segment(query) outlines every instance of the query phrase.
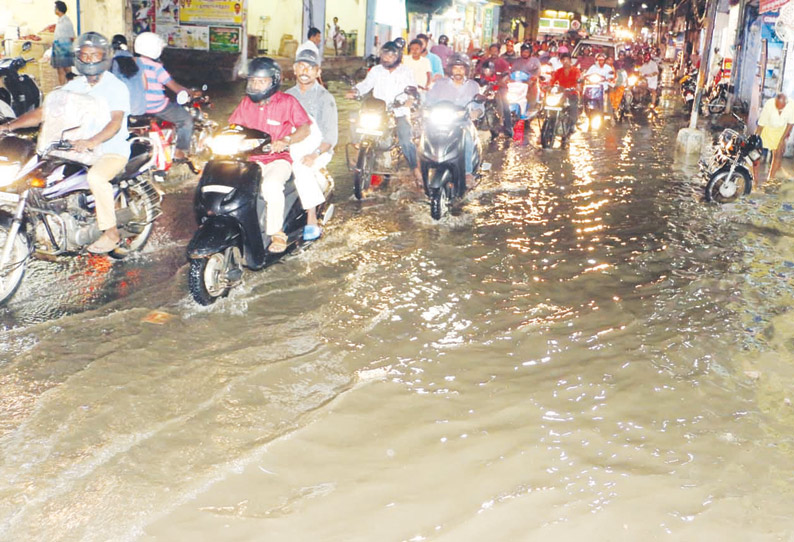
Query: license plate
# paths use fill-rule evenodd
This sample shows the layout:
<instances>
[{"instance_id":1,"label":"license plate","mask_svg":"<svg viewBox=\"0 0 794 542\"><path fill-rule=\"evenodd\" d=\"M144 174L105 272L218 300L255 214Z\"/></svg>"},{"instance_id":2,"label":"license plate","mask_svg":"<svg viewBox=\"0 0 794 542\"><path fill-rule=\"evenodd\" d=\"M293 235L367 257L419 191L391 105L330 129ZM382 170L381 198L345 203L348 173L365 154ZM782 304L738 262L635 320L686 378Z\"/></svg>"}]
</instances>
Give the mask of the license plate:
<instances>
[{"instance_id":1,"label":"license plate","mask_svg":"<svg viewBox=\"0 0 794 542\"><path fill-rule=\"evenodd\" d=\"M545 109L549 111L561 111L562 109L562 107L554 107L546 106Z\"/></svg>"},{"instance_id":2,"label":"license plate","mask_svg":"<svg viewBox=\"0 0 794 542\"><path fill-rule=\"evenodd\" d=\"M19 202L20 198L19 194L0 192L0 202L6 202L15 204Z\"/></svg>"},{"instance_id":3,"label":"license plate","mask_svg":"<svg viewBox=\"0 0 794 542\"><path fill-rule=\"evenodd\" d=\"M382 131L370 130L359 128L356 129L356 130L357 133L365 135L380 136L384 133Z\"/></svg>"},{"instance_id":4,"label":"license plate","mask_svg":"<svg viewBox=\"0 0 794 542\"><path fill-rule=\"evenodd\" d=\"M694 100L694 96L690 95L687 95L685 98L686 101L690 101Z\"/></svg>"}]
</instances>

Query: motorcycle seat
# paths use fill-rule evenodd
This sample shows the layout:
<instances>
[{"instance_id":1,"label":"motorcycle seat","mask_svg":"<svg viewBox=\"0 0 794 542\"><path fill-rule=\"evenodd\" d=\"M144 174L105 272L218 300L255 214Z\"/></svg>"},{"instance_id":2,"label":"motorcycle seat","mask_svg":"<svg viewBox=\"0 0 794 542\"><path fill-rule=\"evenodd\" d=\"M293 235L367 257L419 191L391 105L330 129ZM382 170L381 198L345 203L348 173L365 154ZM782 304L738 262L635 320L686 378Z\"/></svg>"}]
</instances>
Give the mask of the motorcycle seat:
<instances>
[{"instance_id":1,"label":"motorcycle seat","mask_svg":"<svg viewBox=\"0 0 794 542\"><path fill-rule=\"evenodd\" d=\"M148 128L152 121L156 118L152 115L141 115L137 116L128 116L128 129L141 128Z\"/></svg>"},{"instance_id":2,"label":"motorcycle seat","mask_svg":"<svg viewBox=\"0 0 794 542\"><path fill-rule=\"evenodd\" d=\"M152 151L151 144L146 140L140 138L133 141L131 145L130 157L122 172L115 177L112 182L117 182L131 177L152 158Z\"/></svg>"}]
</instances>

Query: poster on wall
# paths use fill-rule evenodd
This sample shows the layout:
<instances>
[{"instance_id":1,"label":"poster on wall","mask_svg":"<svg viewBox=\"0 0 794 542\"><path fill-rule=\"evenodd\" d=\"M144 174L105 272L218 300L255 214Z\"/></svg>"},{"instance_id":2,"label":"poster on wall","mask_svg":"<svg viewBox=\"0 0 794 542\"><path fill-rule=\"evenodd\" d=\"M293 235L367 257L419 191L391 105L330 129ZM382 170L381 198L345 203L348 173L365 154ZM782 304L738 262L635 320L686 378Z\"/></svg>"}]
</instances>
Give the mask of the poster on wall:
<instances>
[{"instance_id":1,"label":"poster on wall","mask_svg":"<svg viewBox=\"0 0 794 542\"><path fill-rule=\"evenodd\" d=\"M180 28L178 25L171 23L158 23L156 27L156 33L162 37L165 44L168 47L182 48L182 41Z\"/></svg>"},{"instance_id":2,"label":"poster on wall","mask_svg":"<svg viewBox=\"0 0 794 542\"><path fill-rule=\"evenodd\" d=\"M132 0L131 4L133 33L136 35L145 32L154 31L155 27L154 23L155 11L155 7L154 0Z\"/></svg>"},{"instance_id":3,"label":"poster on wall","mask_svg":"<svg viewBox=\"0 0 794 542\"><path fill-rule=\"evenodd\" d=\"M183 0L183 4L179 13L179 19L180 23L195 24L243 25L243 5L242 0L238 1L220 0Z\"/></svg>"},{"instance_id":4,"label":"poster on wall","mask_svg":"<svg viewBox=\"0 0 794 542\"><path fill-rule=\"evenodd\" d=\"M179 24L179 12L180 10L178 0L156 0L156 8L155 21L158 26L162 24L177 25Z\"/></svg>"},{"instance_id":5,"label":"poster on wall","mask_svg":"<svg viewBox=\"0 0 794 542\"><path fill-rule=\"evenodd\" d=\"M214 51L230 53L236 53L240 52L240 27L215 27L211 26L209 29L209 50Z\"/></svg>"},{"instance_id":6,"label":"poster on wall","mask_svg":"<svg viewBox=\"0 0 794 542\"><path fill-rule=\"evenodd\" d=\"M205 26L185 26L181 26L181 34L182 46L185 48L197 50L209 50L210 39L209 34L209 27Z\"/></svg>"}]
</instances>

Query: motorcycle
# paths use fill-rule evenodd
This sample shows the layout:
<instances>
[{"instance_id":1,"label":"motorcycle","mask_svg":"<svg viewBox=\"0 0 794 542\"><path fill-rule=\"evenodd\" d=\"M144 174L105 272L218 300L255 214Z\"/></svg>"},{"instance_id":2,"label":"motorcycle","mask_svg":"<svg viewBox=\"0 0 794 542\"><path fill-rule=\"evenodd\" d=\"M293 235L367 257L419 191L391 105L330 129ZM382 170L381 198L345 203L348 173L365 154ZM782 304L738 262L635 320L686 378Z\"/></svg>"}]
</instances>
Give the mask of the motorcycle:
<instances>
[{"instance_id":1,"label":"motorcycle","mask_svg":"<svg viewBox=\"0 0 794 542\"><path fill-rule=\"evenodd\" d=\"M472 171L476 173L481 166L482 150L475 126L470 119L468 107L461 107L448 102L440 102L425 109L424 116L423 131L419 147L420 165L425 193L430 198L431 216L436 221L443 217L455 200L462 197L466 190L466 170L464 144L466 132L474 143L472 160L473 164ZM473 103L484 103L484 97L477 96Z\"/></svg>"},{"instance_id":2,"label":"motorcycle","mask_svg":"<svg viewBox=\"0 0 794 542\"><path fill-rule=\"evenodd\" d=\"M730 77L726 75L724 70L719 70L712 84L705 93L705 107L710 115L718 115L724 112L727 106L729 90Z\"/></svg>"},{"instance_id":3,"label":"motorcycle","mask_svg":"<svg viewBox=\"0 0 794 542\"><path fill-rule=\"evenodd\" d=\"M572 133L575 126L575 119L572 119L570 112L572 95L570 97L570 92L563 89L558 85L554 85L547 92L544 98L542 114L544 119L541 129L541 145L543 149L551 148L558 136L562 139L563 145L567 140L568 136Z\"/></svg>"},{"instance_id":4,"label":"motorcycle","mask_svg":"<svg viewBox=\"0 0 794 542\"><path fill-rule=\"evenodd\" d=\"M759 135L750 135L730 129L724 129L718 137L714 154L708 162L700 161L699 166L706 181L705 196L707 202L728 203L736 201L742 194L747 195L752 191L753 183L753 168L760 160L762 156L762 142Z\"/></svg>"},{"instance_id":5,"label":"motorcycle","mask_svg":"<svg viewBox=\"0 0 794 542\"><path fill-rule=\"evenodd\" d=\"M697 88L697 83L698 71L690 71L679 80L680 90L681 95L685 103L685 109L687 113L691 113L694 102Z\"/></svg>"},{"instance_id":6,"label":"motorcycle","mask_svg":"<svg viewBox=\"0 0 794 542\"><path fill-rule=\"evenodd\" d=\"M41 104L42 94L32 77L26 74L19 74L19 70L35 60L21 57L0 58L0 77L3 81L3 86L0 91L0 121L15 118L37 108ZM27 53L31 48L31 42L25 42L22 47L22 51Z\"/></svg>"},{"instance_id":7,"label":"motorcycle","mask_svg":"<svg viewBox=\"0 0 794 542\"><path fill-rule=\"evenodd\" d=\"M648 115L651 109L652 97L646 78L640 75L633 74L629 76L627 89L625 89L618 114L618 118L621 122L629 115L635 119Z\"/></svg>"},{"instance_id":8,"label":"motorcycle","mask_svg":"<svg viewBox=\"0 0 794 542\"><path fill-rule=\"evenodd\" d=\"M0 239L0 304L11 298L21 283L29 258L35 254L46 257L79 252L101 236L96 220L94 199L88 186L86 165L57 155L56 151L68 153L72 148L71 143L62 136L60 140L53 143L37 157L33 141L12 135L0 139ZM161 214L161 195L150 182L148 173L152 160L152 148L148 139L131 139L131 157L124 170L111 181L116 203L116 222L123 241L109 256L120 259L143 248L151 233L155 219Z\"/></svg>"},{"instance_id":9,"label":"motorcycle","mask_svg":"<svg viewBox=\"0 0 794 542\"><path fill-rule=\"evenodd\" d=\"M189 260L188 285L191 295L196 302L206 306L227 295L231 289L241 282L244 268L259 270L279 261L281 257L302 242L302 234L307 215L302 207L292 176L285 185L285 213L282 230L288 235L288 249L282 253L271 253L267 249L271 239L265 232L267 206L261 195L261 170L257 163L248 161L247 157L270 152L270 136L257 130L236 126L225 129L208 141L213 154L203 171L196 190L195 209L199 227L187 247L187 255ZM326 224L333 214L333 205L324 204L317 208L317 217ZM325 172L326 185L323 189L327 202L335 188L332 178Z\"/></svg>"},{"instance_id":10,"label":"motorcycle","mask_svg":"<svg viewBox=\"0 0 794 542\"><path fill-rule=\"evenodd\" d=\"M491 135L491 139L495 139L501 131L503 124L501 118L501 114L497 96L499 88L498 82L494 81L488 81L482 78L474 80L480 85L480 94L485 97L484 107L485 111L483 115L476 121L476 125L479 130L485 130L489 131Z\"/></svg>"},{"instance_id":11,"label":"motorcycle","mask_svg":"<svg viewBox=\"0 0 794 542\"><path fill-rule=\"evenodd\" d=\"M139 137L149 137L154 150L154 168L153 175L156 180L163 182L172 165L176 148L176 127L170 122L161 120L153 115L128 116L128 128L130 133ZM207 95L192 97L186 92L181 92L176 97L177 103L185 108L190 114L193 119L193 132L191 136L189 155L195 159L207 159L209 152L208 141L217 130L218 124L210 119L205 109L213 107ZM187 164L192 173L196 174L200 171L190 159ZM206 91L208 86L204 85L201 90Z\"/></svg>"},{"instance_id":12,"label":"motorcycle","mask_svg":"<svg viewBox=\"0 0 794 542\"><path fill-rule=\"evenodd\" d=\"M604 77L596 73L592 73L584 77L583 98L583 111L588 119L588 127L595 129L599 128L601 124L605 107Z\"/></svg>"},{"instance_id":13,"label":"motorcycle","mask_svg":"<svg viewBox=\"0 0 794 542\"><path fill-rule=\"evenodd\" d=\"M405 91L397 96L392 104L388 105L383 101L370 96L363 100L359 114L353 125L353 130L360 139L357 144L349 143L345 147L348 169L353 172L354 194L357 199L362 199L364 191L372 185L373 177L387 176L394 172L394 165L398 163L401 155L399 142L396 131L396 120L394 113L395 108L404 107L410 96L418 100L418 93L415 87L407 87ZM351 148L355 151L355 161L351 161Z\"/></svg>"}]
</instances>

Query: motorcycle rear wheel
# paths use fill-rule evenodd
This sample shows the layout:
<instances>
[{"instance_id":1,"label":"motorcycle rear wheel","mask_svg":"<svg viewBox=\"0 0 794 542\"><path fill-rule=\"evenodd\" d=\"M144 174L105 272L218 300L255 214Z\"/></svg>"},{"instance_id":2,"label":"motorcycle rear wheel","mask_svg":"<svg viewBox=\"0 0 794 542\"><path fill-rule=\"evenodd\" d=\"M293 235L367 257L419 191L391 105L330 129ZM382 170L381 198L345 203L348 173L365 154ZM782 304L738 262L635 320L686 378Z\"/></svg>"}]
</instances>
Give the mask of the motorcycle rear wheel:
<instances>
[{"instance_id":1,"label":"motorcycle rear wheel","mask_svg":"<svg viewBox=\"0 0 794 542\"><path fill-rule=\"evenodd\" d=\"M547 149L552 147L554 142L555 134L555 120L548 118L543 122L541 129L541 144L542 148Z\"/></svg>"},{"instance_id":2,"label":"motorcycle rear wheel","mask_svg":"<svg viewBox=\"0 0 794 542\"><path fill-rule=\"evenodd\" d=\"M713 100L708 103L708 110L710 114L718 115L724 112L726 108L727 104L727 100L725 96L720 95Z\"/></svg>"},{"instance_id":3,"label":"motorcycle rear wheel","mask_svg":"<svg viewBox=\"0 0 794 542\"><path fill-rule=\"evenodd\" d=\"M17 234L13 242L12 248L8 263L0 271L0 306L8 300L14 295L20 285L26 269L27 258L30 252L27 238L21 230ZM2 251L10 232L10 216L9 219L0 224L0 252Z\"/></svg>"},{"instance_id":4,"label":"motorcycle rear wheel","mask_svg":"<svg viewBox=\"0 0 794 542\"><path fill-rule=\"evenodd\" d=\"M154 222L159 212L150 200L143 183L130 186L126 191L121 191L116 199L116 208L130 208L134 217L130 223L122 226L126 231L134 234L128 237L124 237L118 247L109 253L112 258L123 259L131 253L142 250L151 235L154 226ZM147 181L142 182L149 185L148 189L154 191L154 187Z\"/></svg>"},{"instance_id":5,"label":"motorcycle rear wheel","mask_svg":"<svg viewBox=\"0 0 794 542\"><path fill-rule=\"evenodd\" d=\"M729 168L723 168L711 175L705 190L705 197L708 202L716 202L721 204L734 202L742 195L748 192L752 184L751 176L743 170L737 169L731 173Z\"/></svg>"},{"instance_id":6,"label":"motorcycle rear wheel","mask_svg":"<svg viewBox=\"0 0 794 542\"><path fill-rule=\"evenodd\" d=\"M356 168L354 175L354 194L357 200L362 200L364 190L369 189L374 159L374 151L370 146L359 151Z\"/></svg>"},{"instance_id":7,"label":"motorcycle rear wheel","mask_svg":"<svg viewBox=\"0 0 794 542\"><path fill-rule=\"evenodd\" d=\"M219 298L227 296L230 290L221 280L221 276L225 272L226 262L225 254L217 253L205 258L201 258L191 259L188 275L188 285L191 295L196 302L203 306L208 306L212 304Z\"/></svg>"}]
</instances>

